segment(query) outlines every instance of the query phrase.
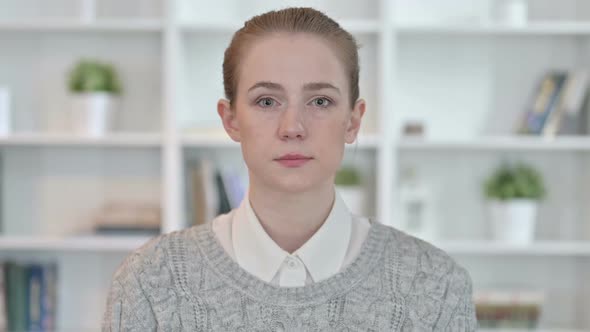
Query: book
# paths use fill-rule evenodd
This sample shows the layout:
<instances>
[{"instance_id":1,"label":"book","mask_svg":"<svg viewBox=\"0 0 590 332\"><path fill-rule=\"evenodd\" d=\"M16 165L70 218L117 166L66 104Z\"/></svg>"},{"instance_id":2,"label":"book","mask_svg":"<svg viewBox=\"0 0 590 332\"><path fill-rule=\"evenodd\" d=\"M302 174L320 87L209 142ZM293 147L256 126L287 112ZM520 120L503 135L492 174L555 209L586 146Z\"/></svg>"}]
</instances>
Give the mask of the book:
<instances>
[{"instance_id":1,"label":"book","mask_svg":"<svg viewBox=\"0 0 590 332\"><path fill-rule=\"evenodd\" d=\"M546 123L543 129L543 135L547 137L553 137L557 135L584 135L588 134L590 125L587 118L589 104L588 99L588 93L590 80L590 76L588 70L581 69L569 73L568 77L564 85L564 90L559 103L558 110L552 114Z\"/></svg>"},{"instance_id":2,"label":"book","mask_svg":"<svg viewBox=\"0 0 590 332\"><path fill-rule=\"evenodd\" d=\"M26 275L26 270L25 266L13 262L9 262L5 264L6 273L5 276L7 305L8 331L26 331L27 300Z\"/></svg>"},{"instance_id":3,"label":"book","mask_svg":"<svg viewBox=\"0 0 590 332\"><path fill-rule=\"evenodd\" d=\"M4 198L4 190L0 190L0 234L2 234L4 230L4 223L3 216L5 215L3 211L4 211L4 207L3 205L5 201ZM0 155L0 188L4 188L4 180L3 175L6 174L4 170L4 155Z\"/></svg>"},{"instance_id":4,"label":"book","mask_svg":"<svg viewBox=\"0 0 590 332\"><path fill-rule=\"evenodd\" d=\"M204 158L202 159L186 161L187 187L187 192L189 195L186 200L189 214L189 225L200 225L212 220L218 214L220 201L215 169L213 163L209 160Z\"/></svg>"},{"instance_id":5,"label":"book","mask_svg":"<svg viewBox=\"0 0 590 332\"><path fill-rule=\"evenodd\" d=\"M43 264L43 275L42 279L43 291L41 294L41 309L40 314L41 327L43 331L53 331L56 329L57 299L57 264L53 263L48 264Z\"/></svg>"},{"instance_id":6,"label":"book","mask_svg":"<svg viewBox=\"0 0 590 332\"><path fill-rule=\"evenodd\" d=\"M0 290L0 331L19 331L42 332L55 330L57 299L56 295L57 285L57 264L29 264L25 265L12 262L8 262L0 265Z\"/></svg>"},{"instance_id":7,"label":"book","mask_svg":"<svg viewBox=\"0 0 590 332\"><path fill-rule=\"evenodd\" d=\"M215 181L217 186L216 190L218 194L218 203L219 201L217 212L218 215L223 214L230 212L232 208L230 204L223 178L220 171L218 169L215 173Z\"/></svg>"},{"instance_id":8,"label":"book","mask_svg":"<svg viewBox=\"0 0 590 332\"><path fill-rule=\"evenodd\" d=\"M539 83L524 115L517 133L537 135L541 135L547 119L551 118L553 113L557 111L563 91L563 87L569 73L562 71L548 71L543 77Z\"/></svg>"},{"instance_id":9,"label":"book","mask_svg":"<svg viewBox=\"0 0 590 332\"><path fill-rule=\"evenodd\" d=\"M6 297L6 293L5 273L4 264L0 263L0 331L6 331L8 327L7 324Z\"/></svg>"},{"instance_id":10,"label":"book","mask_svg":"<svg viewBox=\"0 0 590 332\"><path fill-rule=\"evenodd\" d=\"M478 322L481 328L516 328L533 329L537 327L540 317L545 299L544 293L540 291L526 290L479 290L474 295L474 302L476 309L476 314Z\"/></svg>"},{"instance_id":11,"label":"book","mask_svg":"<svg viewBox=\"0 0 590 332\"><path fill-rule=\"evenodd\" d=\"M243 178L238 172L234 171L227 170L223 170L221 173L223 180L224 187L231 207L233 209L238 207L244 198L247 185L247 179Z\"/></svg>"},{"instance_id":12,"label":"book","mask_svg":"<svg viewBox=\"0 0 590 332\"><path fill-rule=\"evenodd\" d=\"M126 202L114 201L103 205L98 211L94 219L94 233L104 235L146 235L151 236L160 234L161 216L160 208L157 203L141 202Z\"/></svg>"},{"instance_id":13,"label":"book","mask_svg":"<svg viewBox=\"0 0 590 332\"><path fill-rule=\"evenodd\" d=\"M41 309L42 301L41 303L42 294L45 291L43 283L43 267L37 264L33 264L26 267L26 308L27 306L26 315L26 319L27 331L37 332L38 331L43 331L42 328L41 314L42 308Z\"/></svg>"}]
</instances>

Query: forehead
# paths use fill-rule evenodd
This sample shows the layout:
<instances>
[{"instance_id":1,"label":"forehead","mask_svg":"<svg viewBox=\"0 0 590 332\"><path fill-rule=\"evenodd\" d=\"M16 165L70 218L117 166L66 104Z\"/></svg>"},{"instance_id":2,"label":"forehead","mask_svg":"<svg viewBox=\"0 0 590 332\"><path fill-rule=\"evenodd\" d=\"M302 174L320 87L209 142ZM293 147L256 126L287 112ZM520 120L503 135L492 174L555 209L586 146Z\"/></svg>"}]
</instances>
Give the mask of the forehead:
<instances>
[{"instance_id":1,"label":"forehead","mask_svg":"<svg viewBox=\"0 0 590 332\"><path fill-rule=\"evenodd\" d=\"M262 81L269 81L278 83L287 88L299 88L309 82L328 82L340 88L343 92L347 83L346 72L344 66L336 54L335 47L329 42L321 37L303 33L276 33L256 39L245 53L240 63L239 90L246 90L255 83Z\"/></svg>"}]
</instances>

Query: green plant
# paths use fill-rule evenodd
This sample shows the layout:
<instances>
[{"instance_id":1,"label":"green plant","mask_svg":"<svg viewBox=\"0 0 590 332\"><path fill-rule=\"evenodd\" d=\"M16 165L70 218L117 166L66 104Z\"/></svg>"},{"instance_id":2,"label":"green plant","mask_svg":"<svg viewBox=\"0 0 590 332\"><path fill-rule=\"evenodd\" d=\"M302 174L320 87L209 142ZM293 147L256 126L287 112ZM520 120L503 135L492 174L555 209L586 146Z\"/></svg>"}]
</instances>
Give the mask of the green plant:
<instances>
[{"instance_id":1,"label":"green plant","mask_svg":"<svg viewBox=\"0 0 590 332\"><path fill-rule=\"evenodd\" d=\"M122 89L117 73L112 65L93 60L80 60L71 71L69 77L69 87L71 91L76 93L95 92L103 92L115 94L120 94Z\"/></svg>"},{"instance_id":2,"label":"green plant","mask_svg":"<svg viewBox=\"0 0 590 332\"><path fill-rule=\"evenodd\" d=\"M528 199L539 200L545 197L546 191L542 177L533 167L523 164L519 164L512 166L505 164L495 171L491 177L489 177L485 183L485 193L488 198L501 200L503 201L513 199Z\"/></svg>"},{"instance_id":3,"label":"green plant","mask_svg":"<svg viewBox=\"0 0 590 332\"><path fill-rule=\"evenodd\" d=\"M334 183L339 186L357 186L361 184L360 176L358 171L354 168L350 167L342 167L336 174Z\"/></svg>"}]
</instances>

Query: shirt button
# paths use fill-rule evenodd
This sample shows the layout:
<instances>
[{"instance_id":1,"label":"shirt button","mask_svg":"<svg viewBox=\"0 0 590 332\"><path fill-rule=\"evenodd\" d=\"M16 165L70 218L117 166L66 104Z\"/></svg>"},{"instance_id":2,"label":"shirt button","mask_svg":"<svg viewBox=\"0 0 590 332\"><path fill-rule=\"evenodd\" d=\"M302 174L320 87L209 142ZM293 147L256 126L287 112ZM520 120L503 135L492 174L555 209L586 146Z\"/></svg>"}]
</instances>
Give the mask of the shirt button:
<instances>
[{"instance_id":1,"label":"shirt button","mask_svg":"<svg viewBox=\"0 0 590 332\"><path fill-rule=\"evenodd\" d=\"M297 267L297 263L295 259L290 257L287 260L287 266L291 268L295 268Z\"/></svg>"}]
</instances>

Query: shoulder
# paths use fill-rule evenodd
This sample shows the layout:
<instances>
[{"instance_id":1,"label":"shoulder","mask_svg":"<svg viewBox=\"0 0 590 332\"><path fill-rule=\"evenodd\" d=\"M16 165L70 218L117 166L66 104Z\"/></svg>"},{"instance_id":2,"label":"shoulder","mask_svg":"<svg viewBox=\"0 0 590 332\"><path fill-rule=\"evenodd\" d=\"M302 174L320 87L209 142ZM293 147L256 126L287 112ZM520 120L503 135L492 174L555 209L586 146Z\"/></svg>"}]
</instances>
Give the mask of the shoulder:
<instances>
[{"instance_id":1,"label":"shoulder","mask_svg":"<svg viewBox=\"0 0 590 332\"><path fill-rule=\"evenodd\" d=\"M174 265L181 264L189 253L198 252L195 237L206 225L201 225L160 235L151 239L140 247L131 252L118 267L114 275L114 280L121 280L128 279L131 274L143 284L152 284L161 282L162 276L169 281L177 267Z\"/></svg>"},{"instance_id":2,"label":"shoulder","mask_svg":"<svg viewBox=\"0 0 590 332\"><path fill-rule=\"evenodd\" d=\"M399 230L393 227L380 224L381 232L388 232L386 247L386 259L392 260L396 262L400 269L404 270L406 274L443 276L447 276L452 279L456 278L465 281L469 276L466 270L460 265L447 253L443 250L430 243Z\"/></svg>"},{"instance_id":3,"label":"shoulder","mask_svg":"<svg viewBox=\"0 0 590 332\"><path fill-rule=\"evenodd\" d=\"M391 281L395 289L405 296L405 301L409 308L408 313L409 317L414 323L418 323L425 327L439 327L447 324L461 307L466 310L472 310L472 281L468 271L444 251L429 243L389 226L379 225L389 234L386 246L385 258L392 271ZM471 315L471 311L466 314Z\"/></svg>"}]
</instances>

